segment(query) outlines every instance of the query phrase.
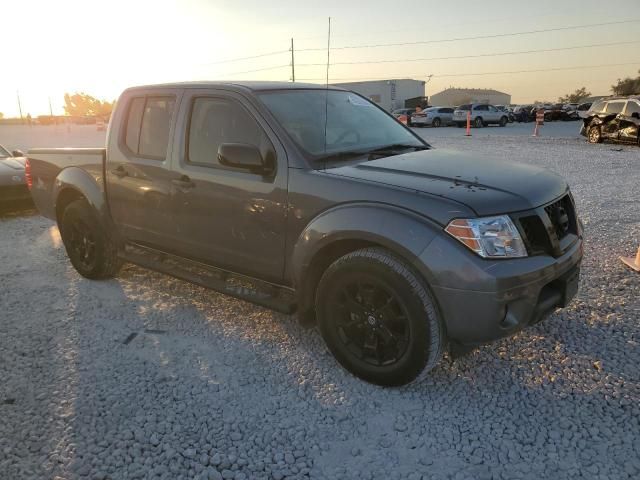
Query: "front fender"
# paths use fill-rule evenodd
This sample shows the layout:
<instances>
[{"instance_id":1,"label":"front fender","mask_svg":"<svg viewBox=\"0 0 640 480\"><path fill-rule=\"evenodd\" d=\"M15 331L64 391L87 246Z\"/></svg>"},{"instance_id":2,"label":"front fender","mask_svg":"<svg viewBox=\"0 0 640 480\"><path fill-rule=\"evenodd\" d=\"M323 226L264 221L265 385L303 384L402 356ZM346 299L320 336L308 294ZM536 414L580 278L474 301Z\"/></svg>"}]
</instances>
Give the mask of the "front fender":
<instances>
[{"instance_id":1,"label":"front fender","mask_svg":"<svg viewBox=\"0 0 640 480\"><path fill-rule=\"evenodd\" d=\"M67 167L61 171L55 179L53 186L52 193L54 212L58 212L58 206L60 201L64 198L65 192L72 190L83 196L95 210L102 225L106 231L111 231L110 216L103 186L101 176L96 178L83 169L78 167Z\"/></svg>"},{"instance_id":2,"label":"front fender","mask_svg":"<svg viewBox=\"0 0 640 480\"><path fill-rule=\"evenodd\" d=\"M419 256L441 230L439 225L423 216L394 206L380 203L367 203L360 202L339 205L323 212L313 219L300 234L293 248L290 272L295 286L300 288L304 283L305 273L318 253L326 247L336 242L347 240L370 242L386 248L407 260L429 280L430 274L426 266L419 261Z\"/></svg>"}]
</instances>

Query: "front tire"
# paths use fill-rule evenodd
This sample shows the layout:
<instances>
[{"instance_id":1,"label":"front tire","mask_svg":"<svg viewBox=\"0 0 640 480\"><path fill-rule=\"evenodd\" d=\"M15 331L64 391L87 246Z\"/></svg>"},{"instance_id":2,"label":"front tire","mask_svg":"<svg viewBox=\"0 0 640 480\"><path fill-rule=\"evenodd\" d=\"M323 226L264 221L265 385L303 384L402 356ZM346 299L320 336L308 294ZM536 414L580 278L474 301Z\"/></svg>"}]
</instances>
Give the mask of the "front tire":
<instances>
[{"instance_id":1,"label":"front tire","mask_svg":"<svg viewBox=\"0 0 640 480\"><path fill-rule=\"evenodd\" d=\"M600 126L596 125L594 125L589 127L588 134L588 142L593 144L600 143L603 141Z\"/></svg>"},{"instance_id":2,"label":"front tire","mask_svg":"<svg viewBox=\"0 0 640 480\"><path fill-rule=\"evenodd\" d=\"M117 247L101 226L94 210L84 198L72 201L64 210L59 227L62 240L70 260L75 269L83 276L90 279L103 279L115 277L122 264L117 255Z\"/></svg>"},{"instance_id":3,"label":"front tire","mask_svg":"<svg viewBox=\"0 0 640 480\"><path fill-rule=\"evenodd\" d=\"M499 124L500 127L504 127L506 126L508 122L508 118L504 116L502 117L501 118Z\"/></svg>"},{"instance_id":4,"label":"front tire","mask_svg":"<svg viewBox=\"0 0 640 480\"><path fill-rule=\"evenodd\" d=\"M367 248L352 252L336 260L324 273L319 283L315 300L319 329L329 349L341 365L357 377L372 383L385 386L399 386L420 379L440 361L445 343L444 329L434 302L424 282L401 260L386 250L379 248Z\"/></svg>"},{"instance_id":5,"label":"front tire","mask_svg":"<svg viewBox=\"0 0 640 480\"><path fill-rule=\"evenodd\" d=\"M474 127L479 128L483 127L484 125L483 119L480 117L478 117L474 120L473 125L474 123Z\"/></svg>"},{"instance_id":6,"label":"front tire","mask_svg":"<svg viewBox=\"0 0 640 480\"><path fill-rule=\"evenodd\" d=\"M441 126L441 122L440 118L435 118L432 122L432 126L435 128L437 128Z\"/></svg>"}]
</instances>

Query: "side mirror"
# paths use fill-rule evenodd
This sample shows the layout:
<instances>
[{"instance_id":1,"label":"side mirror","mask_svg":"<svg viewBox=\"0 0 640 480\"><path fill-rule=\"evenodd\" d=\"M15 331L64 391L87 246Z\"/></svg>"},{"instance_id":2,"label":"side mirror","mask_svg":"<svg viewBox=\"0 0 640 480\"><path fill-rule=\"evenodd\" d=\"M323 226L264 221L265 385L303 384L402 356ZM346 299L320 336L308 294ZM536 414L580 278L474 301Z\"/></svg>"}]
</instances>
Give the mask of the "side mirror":
<instances>
[{"instance_id":1,"label":"side mirror","mask_svg":"<svg viewBox=\"0 0 640 480\"><path fill-rule=\"evenodd\" d=\"M631 115L632 118L636 119L640 119L640 113L638 112L633 112Z\"/></svg>"},{"instance_id":2,"label":"side mirror","mask_svg":"<svg viewBox=\"0 0 640 480\"><path fill-rule=\"evenodd\" d=\"M221 165L248 170L254 173L269 174L273 172L274 166L271 162L266 161L257 147L253 145L238 143L224 143L219 146L218 151L218 160Z\"/></svg>"},{"instance_id":3,"label":"side mirror","mask_svg":"<svg viewBox=\"0 0 640 480\"><path fill-rule=\"evenodd\" d=\"M12 152L12 156L15 157L23 157L26 155L20 150L13 150Z\"/></svg>"}]
</instances>

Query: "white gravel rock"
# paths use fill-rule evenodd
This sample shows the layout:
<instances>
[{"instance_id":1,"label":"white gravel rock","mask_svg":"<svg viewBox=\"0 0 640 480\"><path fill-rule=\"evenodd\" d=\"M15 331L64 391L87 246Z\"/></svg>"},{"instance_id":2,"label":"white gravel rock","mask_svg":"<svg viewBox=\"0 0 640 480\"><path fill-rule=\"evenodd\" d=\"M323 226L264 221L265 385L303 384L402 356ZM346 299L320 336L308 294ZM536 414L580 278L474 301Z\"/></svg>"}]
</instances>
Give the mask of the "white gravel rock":
<instances>
[{"instance_id":1,"label":"white gravel rock","mask_svg":"<svg viewBox=\"0 0 640 480\"><path fill-rule=\"evenodd\" d=\"M570 307L509 339L486 346L453 363L444 362L422 383L398 389L382 389L359 381L337 366L315 330L303 330L294 319L137 267L126 266L117 279L101 282L84 280L70 266L53 223L34 215L0 217L0 479L37 479L259 479L308 478L417 479L636 478L640 473L640 374L640 276L623 267L616 257L633 254L640 240L640 148L588 144L574 139L495 136L486 128L482 137L433 137L437 148L454 148L536 164L558 171L569 180L587 232L580 293ZM132 333L138 334L128 345L122 343ZM419 130L427 137L438 130Z\"/></svg>"}]
</instances>

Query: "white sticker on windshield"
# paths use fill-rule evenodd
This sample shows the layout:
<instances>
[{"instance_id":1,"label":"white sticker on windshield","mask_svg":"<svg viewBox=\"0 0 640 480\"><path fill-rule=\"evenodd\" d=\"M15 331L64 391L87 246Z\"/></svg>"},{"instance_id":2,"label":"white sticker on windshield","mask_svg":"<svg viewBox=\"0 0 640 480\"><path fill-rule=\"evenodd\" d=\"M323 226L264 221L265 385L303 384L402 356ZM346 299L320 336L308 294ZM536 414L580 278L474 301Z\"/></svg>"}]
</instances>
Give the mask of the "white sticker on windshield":
<instances>
[{"instance_id":1,"label":"white sticker on windshield","mask_svg":"<svg viewBox=\"0 0 640 480\"><path fill-rule=\"evenodd\" d=\"M364 98L354 95L349 95L348 100L350 103L356 106L371 106L371 103L367 102Z\"/></svg>"}]
</instances>

